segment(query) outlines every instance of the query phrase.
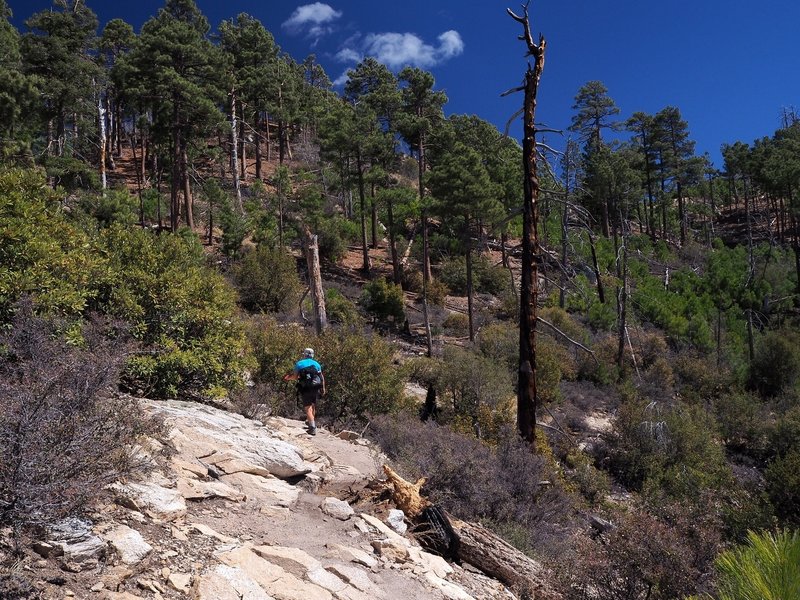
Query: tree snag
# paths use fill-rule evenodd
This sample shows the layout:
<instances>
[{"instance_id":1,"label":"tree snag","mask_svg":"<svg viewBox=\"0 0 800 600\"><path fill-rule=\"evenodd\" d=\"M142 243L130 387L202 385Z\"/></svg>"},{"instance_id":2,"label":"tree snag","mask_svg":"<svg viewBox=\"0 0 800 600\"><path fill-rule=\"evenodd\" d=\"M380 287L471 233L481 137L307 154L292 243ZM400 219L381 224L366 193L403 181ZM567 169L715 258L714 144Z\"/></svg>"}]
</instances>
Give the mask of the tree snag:
<instances>
[{"instance_id":1,"label":"tree snag","mask_svg":"<svg viewBox=\"0 0 800 600\"><path fill-rule=\"evenodd\" d=\"M532 67L529 61L524 81L523 132L524 197L521 281L520 298L519 379L517 398L517 423L520 435L532 445L535 439L536 407L538 397L536 383L536 308L538 293L538 262L539 248L537 228L538 224L538 199L540 190L537 167L535 114L538 86L543 69L546 43L544 38L540 33L538 45L534 41L531 32L528 10L529 1L523 7L523 16L518 16L508 8L508 15L523 26L523 34L518 38L526 43L529 55L535 59Z\"/></svg>"},{"instance_id":2,"label":"tree snag","mask_svg":"<svg viewBox=\"0 0 800 600\"><path fill-rule=\"evenodd\" d=\"M311 233L310 229L305 225L303 226L305 251L308 270L309 286L313 306L315 331L319 336L327 327L327 318L324 293L322 283L318 247L318 239L317 235Z\"/></svg>"}]
</instances>

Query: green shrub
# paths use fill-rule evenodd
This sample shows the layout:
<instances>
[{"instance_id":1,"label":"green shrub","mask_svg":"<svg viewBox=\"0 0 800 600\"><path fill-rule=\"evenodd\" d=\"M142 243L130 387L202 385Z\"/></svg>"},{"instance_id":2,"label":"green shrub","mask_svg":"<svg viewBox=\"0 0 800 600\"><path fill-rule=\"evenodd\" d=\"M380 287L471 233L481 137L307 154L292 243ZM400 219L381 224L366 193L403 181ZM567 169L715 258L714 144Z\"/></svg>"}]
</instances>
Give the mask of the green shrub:
<instances>
[{"instance_id":1,"label":"green shrub","mask_svg":"<svg viewBox=\"0 0 800 600\"><path fill-rule=\"evenodd\" d=\"M219 224L222 230L222 251L226 256L233 257L238 257L244 240L250 232L250 225L246 216L234 208L231 199L225 194L219 196L222 201L220 205Z\"/></svg>"},{"instance_id":2,"label":"green shrub","mask_svg":"<svg viewBox=\"0 0 800 600\"><path fill-rule=\"evenodd\" d=\"M342 426L364 422L368 415L393 411L401 404L403 387L402 372L394 363L391 347L379 337L366 338L362 333L339 330L329 330L317 338L308 330L292 326L282 326L269 319L260 318L252 321L247 328L258 367L256 377L260 382L278 386L280 399L273 399L273 405L284 409L295 406L295 389L293 384L281 383L281 377L291 371L303 348L310 346L316 350L315 356L323 366L328 393L318 405L318 415L326 422Z\"/></svg>"},{"instance_id":3,"label":"green shrub","mask_svg":"<svg viewBox=\"0 0 800 600\"><path fill-rule=\"evenodd\" d=\"M365 309L376 316L379 320L390 320L396 323L402 323L405 317L404 302L404 295L401 287L388 282L383 278L378 278L369 282L365 287L362 295L361 302Z\"/></svg>"},{"instance_id":4,"label":"green shrub","mask_svg":"<svg viewBox=\"0 0 800 600\"><path fill-rule=\"evenodd\" d=\"M340 217L337 216L319 220L314 231L318 235L319 253L321 259L334 263L343 258L347 250L348 245L358 239L358 227L356 223Z\"/></svg>"},{"instance_id":5,"label":"green shrub","mask_svg":"<svg viewBox=\"0 0 800 600\"><path fill-rule=\"evenodd\" d=\"M719 576L717 584L720 600L781 600L800 597L800 534L796 531L784 531L776 533L764 532L758 533L750 531L747 544L722 553L716 563Z\"/></svg>"},{"instance_id":6,"label":"green shrub","mask_svg":"<svg viewBox=\"0 0 800 600\"><path fill-rule=\"evenodd\" d=\"M302 287L297 271L297 266L294 257L281 248L271 248L261 244L256 250L246 253L239 263L234 266L233 272L242 305L248 310L256 312L283 312L295 309L298 303Z\"/></svg>"},{"instance_id":7,"label":"green shrub","mask_svg":"<svg viewBox=\"0 0 800 600\"><path fill-rule=\"evenodd\" d=\"M467 331L469 324L469 320L468 315L456 312L451 312L446 317L442 323L442 329L449 330L454 333L463 333Z\"/></svg>"},{"instance_id":8,"label":"green shrub","mask_svg":"<svg viewBox=\"0 0 800 600\"><path fill-rule=\"evenodd\" d=\"M473 287L475 292L486 293L497 296L504 292L510 285L510 277L507 270L497 266L492 265L487 257L482 255L475 255L473 259ZM440 277L443 283L456 294L465 295L467 279L466 268L466 258L462 255L443 261L440 271Z\"/></svg>"},{"instance_id":9,"label":"green shrub","mask_svg":"<svg viewBox=\"0 0 800 600\"><path fill-rule=\"evenodd\" d=\"M68 191L74 191L79 189L90 190L99 190L101 186L100 178L97 170L86 162L73 157L65 156L49 156L43 162L48 177L52 179L55 186L59 186Z\"/></svg>"},{"instance_id":10,"label":"green shrub","mask_svg":"<svg viewBox=\"0 0 800 600\"><path fill-rule=\"evenodd\" d=\"M795 447L783 455L775 458L769 465L765 473L767 484L768 494L778 516L786 522L795 527L800 527L800 447Z\"/></svg>"},{"instance_id":11,"label":"green shrub","mask_svg":"<svg viewBox=\"0 0 800 600\"><path fill-rule=\"evenodd\" d=\"M130 194L126 189L118 189L114 190L108 190L103 193L91 194L83 194L80 200L80 208L86 213L96 220L101 227L107 227L114 223L129 225L137 221L138 217L138 199Z\"/></svg>"},{"instance_id":12,"label":"green shrub","mask_svg":"<svg viewBox=\"0 0 800 600\"><path fill-rule=\"evenodd\" d=\"M12 169L0 172L0 306L0 324L8 323L13 313L12 306L24 294L30 295L39 314L78 315L94 305L98 286L107 279L107 262L86 233L75 227L65 218L55 194L47 187L42 172L31 170Z\"/></svg>"},{"instance_id":13,"label":"green shrub","mask_svg":"<svg viewBox=\"0 0 800 600\"><path fill-rule=\"evenodd\" d=\"M594 329L600 331L608 331L613 328L617 320L617 316L615 308L607 302L603 303L596 301L591 304L589 308L588 315L589 322Z\"/></svg>"},{"instance_id":14,"label":"green shrub","mask_svg":"<svg viewBox=\"0 0 800 600\"><path fill-rule=\"evenodd\" d=\"M795 384L800 376L800 335L790 330L780 332L769 332L760 339L750 368L750 385L765 396L772 397L789 388Z\"/></svg>"},{"instance_id":15,"label":"green shrub","mask_svg":"<svg viewBox=\"0 0 800 600\"><path fill-rule=\"evenodd\" d=\"M347 327L357 327L363 324L363 319L356 305L340 292L334 288L330 288L325 291L326 312L329 322Z\"/></svg>"},{"instance_id":16,"label":"green shrub","mask_svg":"<svg viewBox=\"0 0 800 600\"><path fill-rule=\"evenodd\" d=\"M202 248L195 237L184 238L178 235L159 235L140 229L126 230L114 225L101 234L100 243L110 262L111 272L108 282L101 291L101 309L131 323L133 336L147 347L147 352L135 356L129 361L125 376L126 385L130 389L160 397L172 397L178 394L216 394L243 385L242 376L249 364L242 325L236 317L235 293L219 274L206 267Z\"/></svg>"}]
</instances>

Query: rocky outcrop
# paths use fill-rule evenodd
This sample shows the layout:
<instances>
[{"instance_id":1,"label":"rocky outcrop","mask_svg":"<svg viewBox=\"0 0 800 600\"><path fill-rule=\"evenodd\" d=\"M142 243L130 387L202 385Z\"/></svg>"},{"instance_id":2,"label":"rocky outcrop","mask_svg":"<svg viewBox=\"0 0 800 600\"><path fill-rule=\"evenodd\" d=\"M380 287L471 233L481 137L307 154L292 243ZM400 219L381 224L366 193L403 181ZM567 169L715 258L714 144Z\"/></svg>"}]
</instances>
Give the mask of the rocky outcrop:
<instances>
[{"instance_id":1,"label":"rocky outcrop","mask_svg":"<svg viewBox=\"0 0 800 600\"><path fill-rule=\"evenodd\" d=\"M301 422L272 418L265 424L202 405L185 402L147 403L148 409L162 416L170 428L171 452L161 453L156 443L149 450L151 462L161 464L145 481L122 481L110 487L112 503L98 508L90 520L66 520L35 544L43 597L66 597L68 588L76 597L128 600L135 598L215 600L375 600L394 598L480 600L511 597L506 590L421 549L412 539L398 533L405 525L402 512L392 511L389 527L383 519L357 510L333 492L352 489L378 476L374 451L354 436L335 437L322 430L313 439L306 434Z\"/></svg>"}]
</instances>

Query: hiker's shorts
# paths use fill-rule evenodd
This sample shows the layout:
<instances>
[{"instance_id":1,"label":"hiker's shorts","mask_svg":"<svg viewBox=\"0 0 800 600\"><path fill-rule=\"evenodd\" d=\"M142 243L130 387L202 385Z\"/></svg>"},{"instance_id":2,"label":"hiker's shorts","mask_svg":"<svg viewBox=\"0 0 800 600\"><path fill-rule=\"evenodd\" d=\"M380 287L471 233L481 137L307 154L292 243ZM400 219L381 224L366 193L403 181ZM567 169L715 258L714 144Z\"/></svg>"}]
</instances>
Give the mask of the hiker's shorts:
<instances>
[{"instance_id":1,"label":"hiker's shorts","mask_svg":"<svg viewBox=\"0 0 800 600\"><path fill-rule=\"evenodd\" d=\"M321 388L313 388L313 389L300 392L300 397L304 408L305 407L316 404L319 399L321 391Z\"/></svg>"}]
</instances>

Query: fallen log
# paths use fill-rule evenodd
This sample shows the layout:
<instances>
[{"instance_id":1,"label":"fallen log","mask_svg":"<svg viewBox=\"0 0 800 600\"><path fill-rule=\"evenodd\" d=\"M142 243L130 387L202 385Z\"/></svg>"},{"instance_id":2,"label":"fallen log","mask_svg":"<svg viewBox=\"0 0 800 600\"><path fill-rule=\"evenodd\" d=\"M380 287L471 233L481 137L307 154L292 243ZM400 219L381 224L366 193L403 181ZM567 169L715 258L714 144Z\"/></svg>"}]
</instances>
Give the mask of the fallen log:
<instances>
[{"instance_id":1,"label":"fallen log","mask_svg":"<svg viewBox=\"0 0 800 600\"><path fill-rule=\"evenodd\" d=\"M420 490L425 481L424 477L413 484L405 480L385 464L383 469L392 488L392 497L395 503L416 525L415 529L417 538L423 546L455 561L468 563L504 584L519 597L540 600L559 600L561 596L547 588L548 573L544 566L529 557L483 526L455 519L420 495Z\"/></svg>"}]
</instances>

